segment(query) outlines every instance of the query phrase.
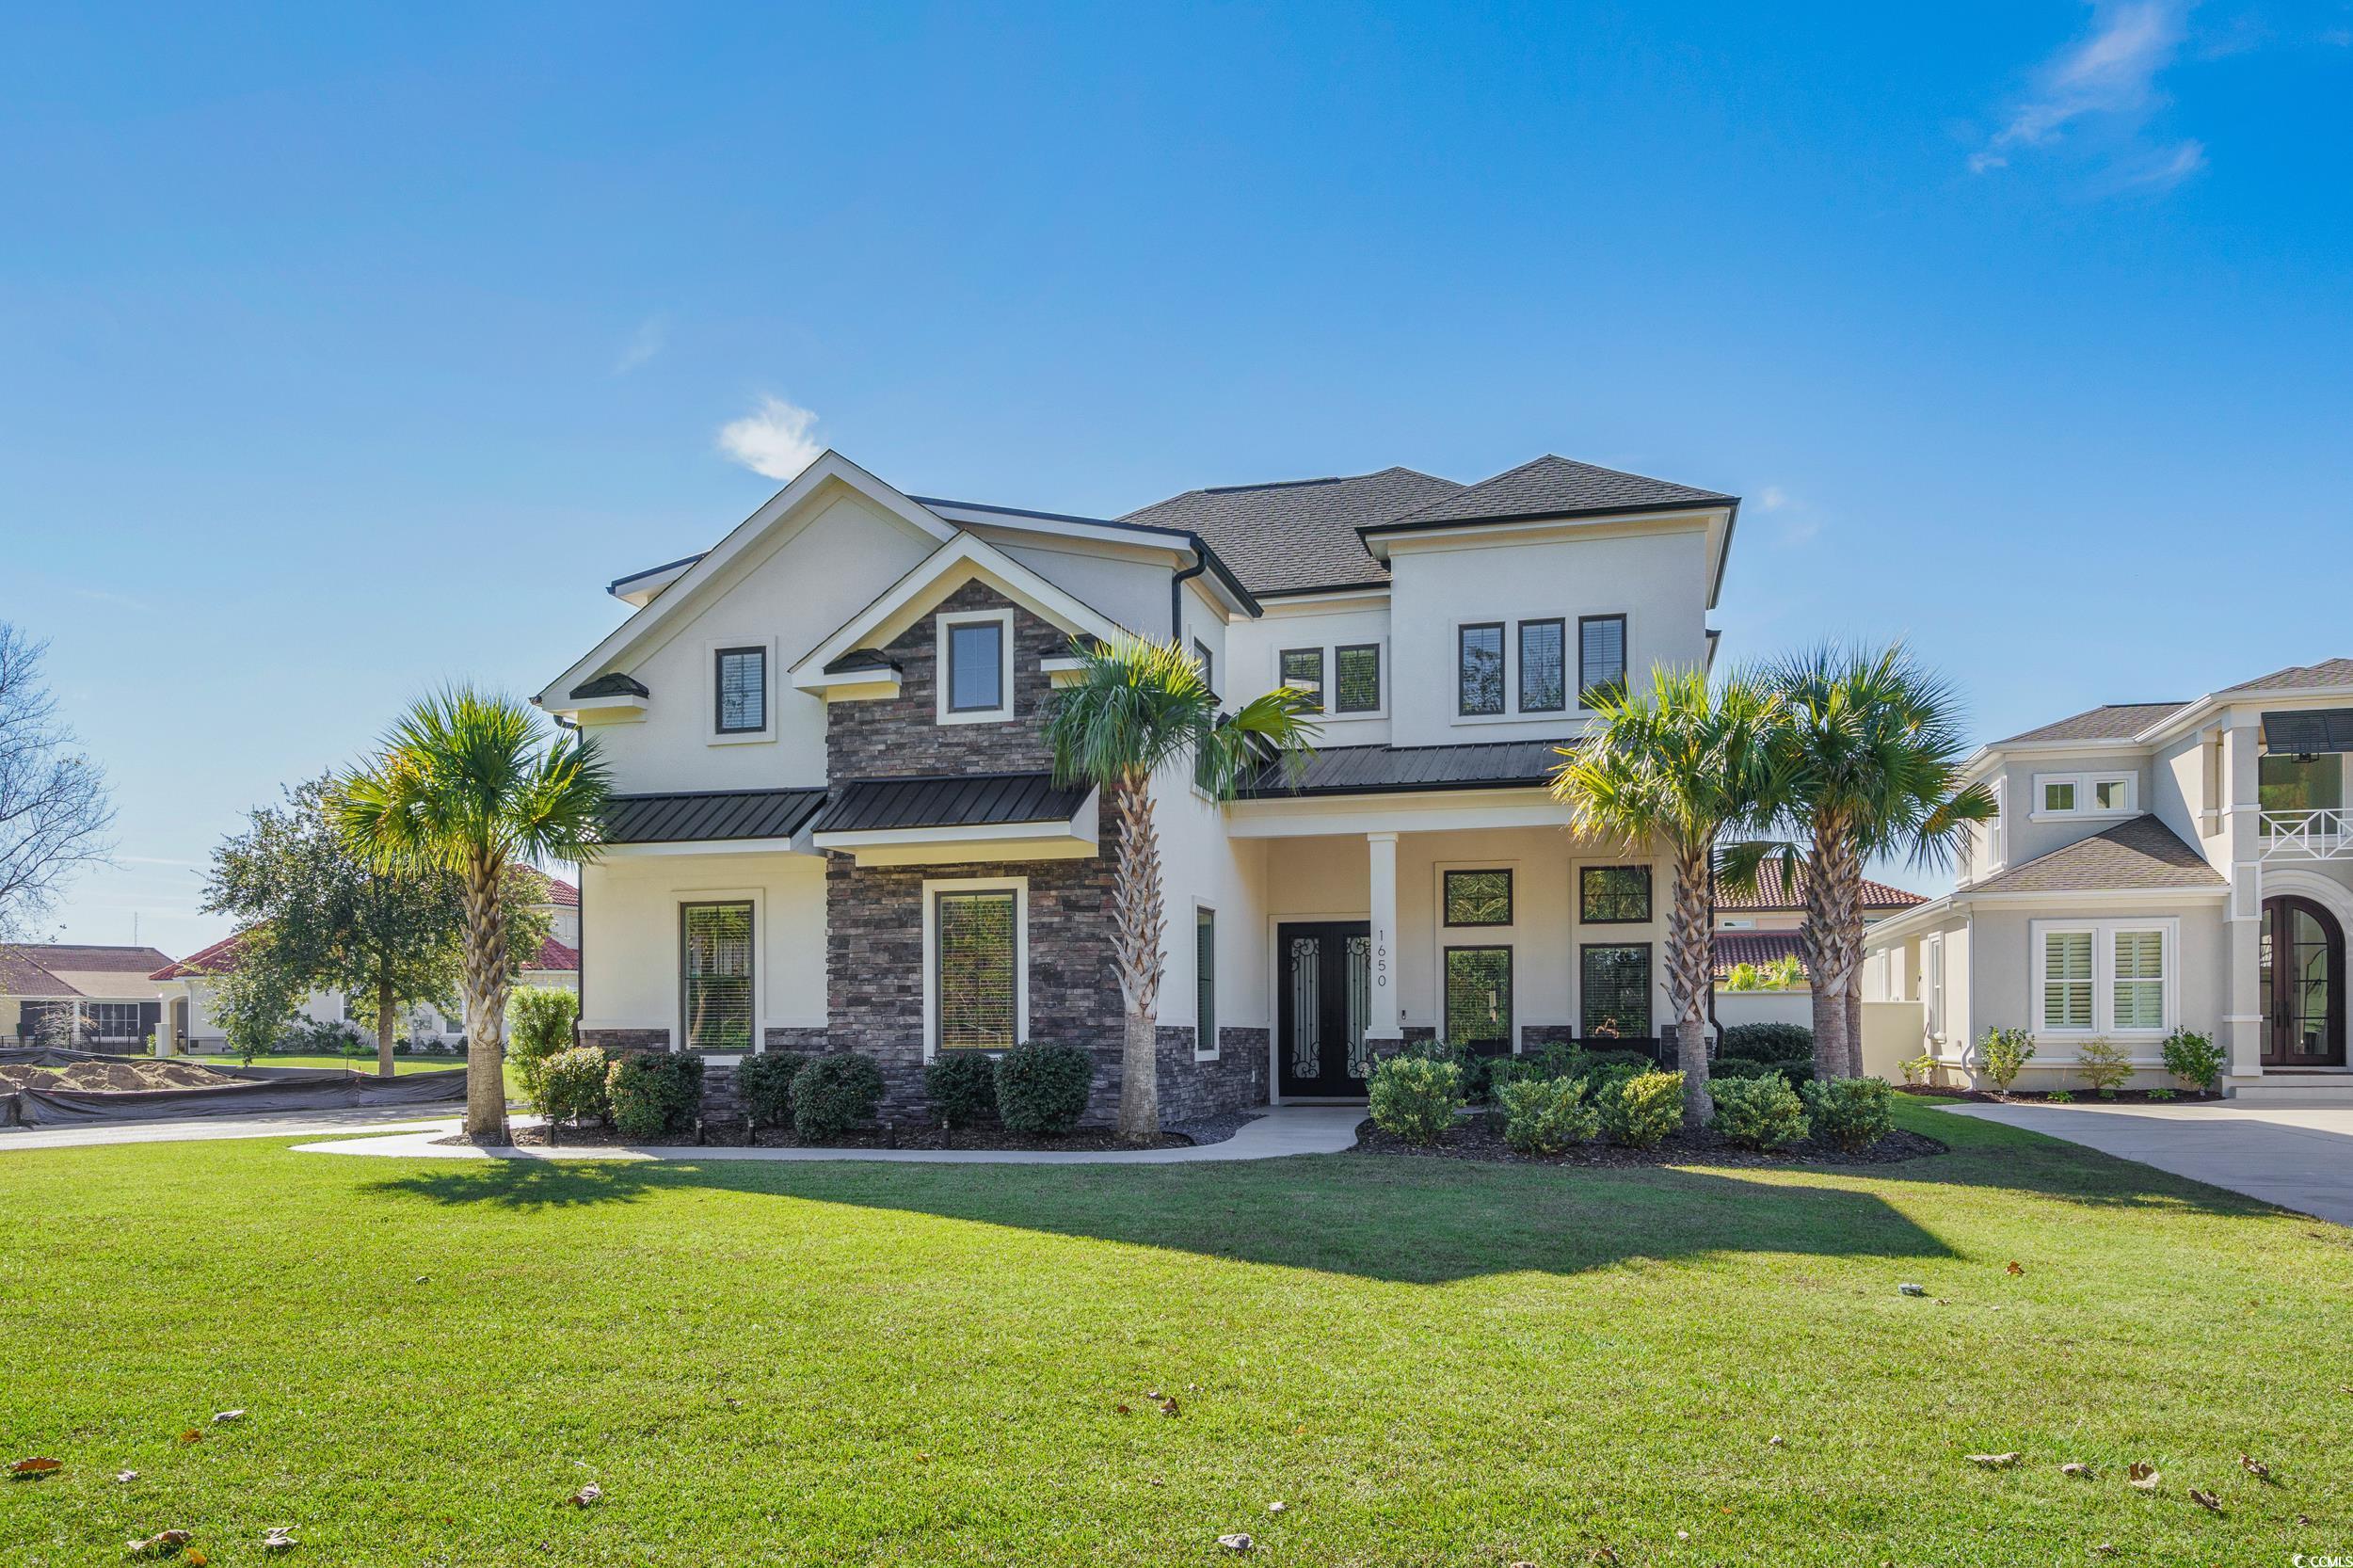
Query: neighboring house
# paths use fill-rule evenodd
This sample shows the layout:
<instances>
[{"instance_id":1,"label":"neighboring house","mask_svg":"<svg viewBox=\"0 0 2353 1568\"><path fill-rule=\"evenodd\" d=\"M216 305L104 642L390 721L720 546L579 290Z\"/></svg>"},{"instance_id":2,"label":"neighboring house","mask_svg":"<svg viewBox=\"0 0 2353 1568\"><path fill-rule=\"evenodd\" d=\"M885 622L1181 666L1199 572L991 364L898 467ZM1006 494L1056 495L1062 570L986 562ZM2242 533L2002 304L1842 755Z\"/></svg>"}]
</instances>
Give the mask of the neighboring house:
<instances>
[{"instance_id":1,"label":"neighboring house","mask_svg":"<svg viewBox=\"0 0 2353 1568\"><path fill-rule=\"evenodd\" d=\"M702 1050L856 1048L883 1065L894 1110L918 1102L920 1069L936 1052L1061 1040L1096 1052L1097 1117L1115 1102L1122 1007L1108 948L1116 825L1093 789L1056 784L1041 728L1049 691L1073 669L1073 639L1174 638L1196 655L1229 706L1285 682L1311 695L1323 736L1302 777L1268 773L1227 806L1212 806L1176 766L1155 783L1167 928L1158 1022L1164 1116L1287 1099L1362 1096L1369 1055L1385 1042L1440 1033L1490 1052L1602 1033L1649 1040L1665 1015L1659 949L1669 873L1648 850L1572 838L1546 779L1592 717L1587 698L1658 664L1704 667L1737 502L1728 495L1547 457L1470 487L1400 468L1351 477L1193 490L1112 520L910 496L828 452L711 550L613 583L632 614L535 699L600 741L617 788L601 858L584 869L583 1039L610 1046Z\"/></svg>"},{"instance_id":2,"label":"neighboring house","mask_svg":"<svg viewBox=\"0 0 2353 1568\"><path fill-rule=\"evenodd\" d=\"M2346 1054L2345 933L2353 923L2353 822L2347 815L2346 755L2353 752L2353 659L2285 669L2187 701L2101 707L1985 746L1970 760L1966 776L1991 785L2002 814L1971 836L1955 892L1870 928L1865 995L1916 1004L1916 1028L1929 1052L1948 1069L1975 1074L1977 1044L1992 1027L2025 1027L2039 1047L2022 1086L2076 1087L2079 1048L2102 1038L2126 1050L2141 1084L2161 1081L2159 1045L2178 1026L2211 1035L2228 1050L2226 1092L2247 1098L2353 1098Z\"/></svg>"},{"instance_id":3,"label":"neighboring house","mask_svg":"<svg viewBox=\"0 0 2353 1568\"><path fill-rule=\"evenodd\" d=\"M168 957L151 947L67 944L12 944L0 948L0 1036L22 1042L56 1034L70 1024L72 1039L85 1048L140 1048L158 1025L161 994L149 973Z\"/></svg>"},{"instance_id":4,"label":"neighboring house","mask_svg":"<svg viewBox=\"0 0 2353 1568\"><path fill-rule=\"evenodd\" d=\"M1732 991L1722 985L1735 968L1743 964L1761 968L1793 958L1802 967L1804 956L1799 934L1804 914L1802 872L1787 875L1769 868L1759 874L1757 890L1738 896L1719 888L1716 895L1713 942L1716 1020L1722 1025L1756 1022L1811 1023L1812 1004L1809 984L1776 991ZM1865 927L1926 902L1921 896L1866 879L1863 885L1863 910Z\"/></svg>"},{"instance_id":5,"label":"neighboring house","mask_svg":"<svg viewBox=\"0 0 2353 1568\"><path fill-rule=\"evenodd\" d=\"M219 976L234 971L242 932L156 970L152 977L162 995L164 1015L156 1044L159 1053L218 1051L226 1048L226 1034L212 1014L212 994ZM533 905L548 919L549 930L533 965L517 975L518 984L578 989L580 911L578 888L567 881L534 871L541 886L541 896ZM413 1041L463 1039L463 1017L421 1004L398 1026L399 1034ZM349 1022L351 1016L348 1000L339 991L315 992L296 1008L296 1017L318 1023Z\"/></svg>"}]
</instances>

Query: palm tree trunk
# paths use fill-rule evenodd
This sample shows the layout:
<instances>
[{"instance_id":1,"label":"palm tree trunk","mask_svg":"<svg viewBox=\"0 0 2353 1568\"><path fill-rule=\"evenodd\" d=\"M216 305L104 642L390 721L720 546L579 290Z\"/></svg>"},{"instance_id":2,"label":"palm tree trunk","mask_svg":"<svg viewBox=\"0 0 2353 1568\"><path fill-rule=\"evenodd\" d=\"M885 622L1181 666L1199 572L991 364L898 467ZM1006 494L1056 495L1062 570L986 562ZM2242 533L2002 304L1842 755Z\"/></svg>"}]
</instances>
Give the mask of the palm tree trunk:
<instances>
[{"instance_id":1,"label":"palm tree trunk","mask_svg":"<svg viewBox=\"0 0 2353 1568\"><path fill-rule=\"evenodd\" d=\"M1115 862L1112 904L1114 965L1126 1001L1117 1133L1122 1143L1145 1144L1159 1136L1157 1088L1157 1002L1163 965L1164 917L1160 860L1148 776L1136 772L1123 776L1112 792L1119 841Z\"/></svg>"},{"instance_id":2,"label":"palm tree trunk","mask_svg":"<svg viewBox=\"0 0 2353 1568\"><path fill-rule=\"evenodd\" d=\"M389 1078L394 1076L392 1001L392 986L389 972L379 976L376 991L376 1019L378 1077Z\"/></svg>"},{"instance_id":3,"label":"palm tree trunk","mask_svg":"<svg viewBox=\"0 0 2353 1568\"><path fill-rule=\"evenodd\" d=\"M1712 1119L1713 1104L1708 1089L1704 1009L1712 966L1707 877L1712 857L1712 845L1705 842L1679 846L1675 856L1673 891L1667 937L1667 973L1670 1004L1673 1007L1678 1067L1683 1075L1684 1126L1697 1131Z\"/></svg>"},{"instance_id":4,"label":"palm tree trunk","mask_svg":"<svg viewBox=\"0 0 2353 1568\"><path fill-rule=\"evenodd\" d=\"M464 883L467 925L464 983L468 1037L467 1136L478 1142L507 1143L504 1077L504 1017L507 982L502 868L492 865L490 856L477 854L468 868Z\"/></svg>"},{"instance_id":5,"label":"palm tree trunk","mask_svg":"<svg viewBox=\"0 0 2353 1568\"><path fill-rule=\"evenodd\" d=\"M1862 1005L1862 934L1859 921L1849 929L1849 942L1856 959L1850 968L1847 988L1847 1028L1846 1038L1849 1059L1849 1076L1865 1077L1863 1036L1864 1015Z\"/></svg>"},{"instance_id":6,"label":"palm tree trunk","mask_svg":"<svg viewBox=\"0 0 2353 1568\"><path fill-rule=\"evenodd\" d=\"M1806 868L1805 916L1801 936L1813 1001L1815 1074L1819 1080L1851 1077L1857 1054L1849 1049L1848 996L1854 970L1854 947L1850 939L1849 909L1860 909L1860 868L1843 818L1834 815L1816 818Z\"/></svg>"}]
</instances>

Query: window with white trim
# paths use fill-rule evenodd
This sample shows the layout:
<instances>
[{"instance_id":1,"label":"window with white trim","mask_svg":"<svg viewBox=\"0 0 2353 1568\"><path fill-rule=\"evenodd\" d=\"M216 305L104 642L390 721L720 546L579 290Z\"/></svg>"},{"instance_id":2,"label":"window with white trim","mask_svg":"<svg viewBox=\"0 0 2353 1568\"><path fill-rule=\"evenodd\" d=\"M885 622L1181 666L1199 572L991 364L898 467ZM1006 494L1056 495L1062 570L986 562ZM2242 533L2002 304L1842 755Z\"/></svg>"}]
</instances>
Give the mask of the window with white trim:
<instances>
[{"instance_id":1,"label":"window with white trim","mask_svg":"<svg viewBox=\"0 0 2353 1568\"><path fill-rule=\"evenodd\" d=\"M681 904L681 1042L688 1050L728 1052L750 1051L754 1043L754 908L749 901Z\"/></svg>"},{"instance_id":2,"label":"window with white trim","mask_svg":"<svg viewBox=\"0 0 2353 1568\"><path fill-rule=\"evenodd\" d=\"M923 1006L925 1059L944 1049L1002 1050L1024 1040L1028 1028L1027 878L1021 877L927 880L922 886Z\"/></svg>"},{"instance_id":3,"label":"window with white trim","mask_svg":"<svg viewBox=\"0 0 2353 1568\"><path fill-rule=\"evenodd\" d=\"M2094 1034L2161 1035L2175 1026L2178 1011L2178 920L2169 917L2073 921L2039 920L2032 924L2034 1016L2038 1033L2089 1036Z\"/></svg>"},{"instance_id":4,"label":"window with white trim","mask_svg":"<svg viewBox=\"0 0 2353 1568\"><path fill-rule=\"evenodd\" d=\"M2094 994L2093 964L2095 934L2090 930L2047 931L2042 935L2044 975L2041 990L2041 1028L2046 1031L2089 1031L2092 1028Z\"/></svg>"},{"instance_id":5,"label":"window with white trim","mask_svg":"<svg viewBox=\"0 0 2353 1568\"><path fill-rule=\"evenodd\" d=\"M714 651L714 731L721 735L744 735L761 732L767 728L766 683L766 649L764 646L721 648Z\"/></svg>"},{"instance_id":6,"label":"window with white trim","mask_svg":"<svg viewBox=\"0 0 2353 1568\"><path fill-rule=\"evenodd\" d=\"M2121 773L2047 775L2035 775L2036 818L2080 816L2124 816L2137 812L2137 773Z\"/></svg>"},{"instance_id":7,"label":"window with white trim","mask_svg":"<svg viewBox=\"0 0 2353 1568\"><path fill-rule=\"evenodd\" d=\"M1941 1039L1945 1032L1945 969L1942 934L1924 937L1921 949L1920 998L1922 1002L1925 1032L1931 1037Z\"/></svg>"},{"instance_id":8,"label":"window with white trim","mask_svg":"<svg viewBox=\"0 0 2353 1568\"><path fill-rule=\"evenodd\" d=\"M936 718L941 724L1000 721L1013 717L1012 611L989 611L940 616L937 620L936 657Z\"/></svg>"}]
</instances>

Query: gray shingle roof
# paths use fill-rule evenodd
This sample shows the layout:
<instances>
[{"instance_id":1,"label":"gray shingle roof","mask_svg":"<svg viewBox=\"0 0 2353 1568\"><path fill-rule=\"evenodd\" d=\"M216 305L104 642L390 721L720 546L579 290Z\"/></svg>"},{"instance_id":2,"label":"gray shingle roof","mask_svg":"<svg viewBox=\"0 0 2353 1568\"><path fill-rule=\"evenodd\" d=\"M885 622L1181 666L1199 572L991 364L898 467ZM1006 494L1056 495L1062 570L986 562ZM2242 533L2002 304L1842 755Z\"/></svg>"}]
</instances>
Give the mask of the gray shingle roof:
<instances>
[{"instance_id":1,"label":"gray shingle roof","mask_svg":"<svg viewBox=\"0 0 2353 1568\"><path fill-rule=\"evenodd\" d=\"M2226 886L2226 879L2153 815L2143 815L2018 865L1968 889L1973 893L2099 891Z\"/></svg>"},{"instance_id":2,"label":"gray shingle roof","mask_svg":"<svg viewBox=\"0 0 2353 1568\"><path fill-rule=\"evenodd\" d=\"M792 837L824 804L825 792L823 789L780 789L757 791L678 792L616 795L610 800L601 824L600 840L608 843L681 842Z\"/></svg>"},{"instance_id":3,"label":"gray shingle roof","mask_svg":"<svg viewBox=\"0 0 2353 1568\"><path fill-rule=\"evenodd\" d=\"M2185 705L2177 701L2136 704L2104 705L1992 744L1998 745L2052 741L2125 740L2130 738Z\"/></svg>"},{"instance_id":4,"label":"gray shingle roof","mask_svg":"<svg viewBox=\"0 0 2353 1568\"><path fill-rule=\"evenodd\" d=\"M2252 680L2245 681L2225 690L2233 691L2316 688L2353 684L2353 659L2334 658L2314 664L2288 667Z\"/></svg>"},{"instance_id":5,"label":"gray shingle roof","mask_svg":"<svg viewBox=\"0 0 2353 1568\"><path fill-rule=\"evenodd\" d=\"M1388 520L1463 488L1453 482L1398 466L1370 474L1188 491L1126 515L1120 521L1194 532L1203 537L1254 595L1385 583L1387 570L1366 551L1354 530L1362 525Z\"/></svg>"},{"instance_id":6,"label":"gray shingle roof","mask_svg":"<svg viewBox=\"0 0 2353 1568\"><path fill-rule=\"evenodd\" d=\"M1737 504L1736 496L1582 463L1548 455L1478 484L1460 489L1387 521L1394 526L1535 517L1566 516L1691 505L1727 505Z\"/></svg>"},{"instance_id":7,"label":"gray shingle roof","mask_svg":"<svg viewBox=\"0 0 2353 1568\"><path fill-rule=\"evenodd\" d=\"M1312 755L1299 779L1291 779L1279 765L1270 764L1242 793L1249 798L1387 792L1438 789L1526 787L1545 785L1563 761L1558 751L1575 743L1564 738L1462 744L1401 747L1371 745L1323 748Z\"/></svg>"},{"instance_id":8,"label":"gray shingle roof","mask_svg":"<svg viewBox=\"0 0 2353 1568\"><path fill-rule=\"evenodd\" d=\"M815 833L1067 822L1084 802L1092 788L1088 784L1058 785L1048 772L855 780L836 786L829 805L812 825Z\"/></svg>"}]
</instances>

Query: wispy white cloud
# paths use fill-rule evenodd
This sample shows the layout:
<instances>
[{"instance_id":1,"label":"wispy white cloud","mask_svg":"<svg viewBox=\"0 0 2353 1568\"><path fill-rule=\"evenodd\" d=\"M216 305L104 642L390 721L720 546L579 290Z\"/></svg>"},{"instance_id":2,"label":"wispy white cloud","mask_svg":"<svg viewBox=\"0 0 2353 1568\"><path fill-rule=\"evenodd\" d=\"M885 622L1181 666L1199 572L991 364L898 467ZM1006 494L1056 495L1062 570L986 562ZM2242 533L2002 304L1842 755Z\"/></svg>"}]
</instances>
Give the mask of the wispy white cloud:
<instances>
[{"instance_id":1,"label":"wispy white cloud","mask_svg":"<svg viewBox=\"0 0 2353 1568\"><path fill-rule=\"evenodd\" d=\"M825 449L813 434L817 417L813 412L774 396L764 396L755 411L722 427L717 438L719 448L737 462L767 477L786 481L795 476Z\"/></svg>"},{"instance_id":2,"label":"wispy white cloud","mask_svg":"<svg viewBox=\"0 0 2353 1568\"><path fill-rule=\"evenodd\" d=\"M1789 505L1789 496L1781 487L1769 485L1765 487L1759 497L1759 504L1766 511L1779 511Z\"/></svg>"},{"instance_id":3,"label":"wispy white cloud","mask_svg":"<svg viewBox=\"0 0 2353 1568\"><path fill-rule=\"evenodd\" d=\"M1769 537L1770 543L1780 548L1795 548L1810 543L1822 533L1823 521L1817 509L1780 485L1765 485L1757 494L1756 504L1761 511L1771 516Z\"/></svg>"},{"instance_id":4,"label":"wispy white cloud","mask_svg":"<svg viewBox=\"0 0 2353 1568\"><path fill-rule=\"evenodd\" d=\"M2153 151L2142 138L2150 120L2167 102L2159 78L2181 56L2193 0L2094 0L2092 31L2037 67L2026 91L2007 111L2002 125L1967 160L1971 173L1981 174L2008 168L2027 151L2051 148L2075 135L2114 158L2130 184L2160 187L2177 183L2204 166L2203 147L2193 140Z\"/></svg>"},{"instance_id":5,"label":"wispy white cloud","mask_svg":"<svg viewBox=\"0 0 2353 1568\"><path fill-rule=\"evenodd\" d=\"M102 589L77 586L70 590L77 597L96 602L135 610L145 611L151 608L146 602L135 597Z\"/></svg>"},{"instance_id":6,"label":"wispy white cloud","mask_svg":"<svg viewBox=\"0 0 2353 1568\"><path fill-rule=\"evenodd\" d=\"M642 321L631 335L615 362L612 373L615 376L625 376L641 367L661 353L666 345L667 317L658 312Z\"/></svg>"}]
</instances>

